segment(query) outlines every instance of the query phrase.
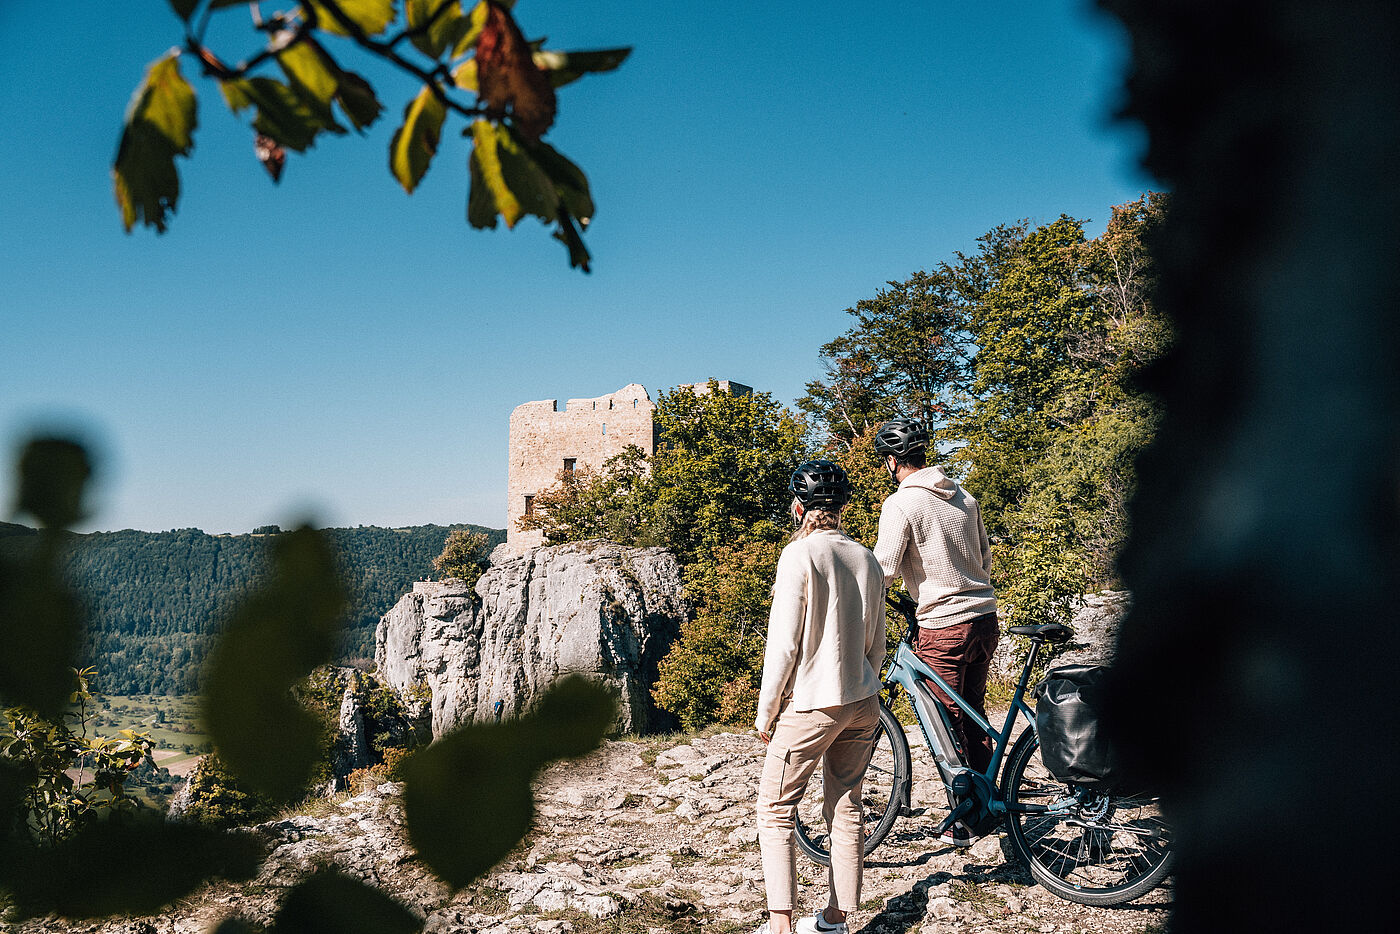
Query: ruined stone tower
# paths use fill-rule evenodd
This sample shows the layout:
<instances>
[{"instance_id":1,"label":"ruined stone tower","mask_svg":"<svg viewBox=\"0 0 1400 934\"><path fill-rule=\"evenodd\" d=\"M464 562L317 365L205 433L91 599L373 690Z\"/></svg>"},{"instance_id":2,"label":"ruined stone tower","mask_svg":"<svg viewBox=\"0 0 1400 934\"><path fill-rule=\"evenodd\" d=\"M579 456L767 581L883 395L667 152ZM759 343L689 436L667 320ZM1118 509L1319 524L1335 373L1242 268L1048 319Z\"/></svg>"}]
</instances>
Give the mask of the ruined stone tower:
<instances>
[{"instance_id":1,"label":"ruined stone tower","mask_svg":"<svg viewBox=\"0 0 1400 934\"><path fill-rule=\"evenodd\" d=\"M533 509L533 496L554 485L560 472L590 467L596 469L630 444L638 446L648 457L655 452L658 438L654 417L655 405L644 386L634 383L599 398L568 399L562 412L556 399L527 402L516 407L510 416L507 518L507 547L516 553L544 543L541 531L521 531L516 527L521 517ZM718 381L719 390L741 394L752 393L751 387L725 380ZM708 392L708 383L686 385L698 394Z\"/></svg>"},{"instance_id":2,"label":"ruined stone tower","mask_svg":"<svg viewBox=\"0 0 1400 934\"><path fill-rule=\"evenodd\" d=\"M518 520L532 509L533 496L552 485L561 471L590 467L599 469L605 460L633 443L650 456L656 447L655 406L644 386L634 383L610 394L595 398L569 399L561 412L557 400L532 401L517 406L510 417L507 522L507 544L513 552L543 544L543 533L536 531L523 532L517 529Z\"/></svg>"}]
</instances>

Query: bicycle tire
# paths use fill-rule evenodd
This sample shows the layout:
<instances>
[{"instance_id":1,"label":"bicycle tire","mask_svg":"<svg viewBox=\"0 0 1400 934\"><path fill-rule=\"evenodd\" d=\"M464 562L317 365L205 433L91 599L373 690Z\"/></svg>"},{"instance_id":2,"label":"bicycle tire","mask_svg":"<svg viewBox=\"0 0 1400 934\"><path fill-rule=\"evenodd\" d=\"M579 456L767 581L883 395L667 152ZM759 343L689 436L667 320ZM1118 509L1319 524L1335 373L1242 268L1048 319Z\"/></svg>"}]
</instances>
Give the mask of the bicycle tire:
<instances>
[{"instance_id":1,"label":"bicycle tire","mask_svg":"<svg viewBox=\"0 0 1400 934\"><path fill-rule=\"evenodd\" d=\"M1157 886L1171 871L1170 829L1161 816L1156 800L1148 796L1106 796L1098 799L1105 815L1093 820L1078 805L1056 813L1035 814L1008 810L1006 817L1007 834L1013 850L1037 882L1057 896L1076 903L1099 907L1117 905L1135 900ZM1017 804L1062 802L1071 796L1070 787L1055 780L1040 760L1038 735L1028 728L1013 745L1003 771L1002 796L1009 808ZM1112 824L1122 829L1114 831L1098 827L1072 825L1071 820Z\"/></svg>"},{"instance_id":2,"label":"bicycle tire","mask_svg":"<svg viewBox=\"0 0 1400 934\"><path fill-rule=\"evenodd\" d=\"M882 701L879 706L879 722L874 739L874 748L862 789L862 805L866 831L863 853L868 855L884 840L900 815L903 788L908 787L912 768L907 738L897 718ZM829 837L824 819L821 770L817 769L798 805L795 827L796 844L813 861L824 866L830 865Z\"/></svg>"}]
</instances>

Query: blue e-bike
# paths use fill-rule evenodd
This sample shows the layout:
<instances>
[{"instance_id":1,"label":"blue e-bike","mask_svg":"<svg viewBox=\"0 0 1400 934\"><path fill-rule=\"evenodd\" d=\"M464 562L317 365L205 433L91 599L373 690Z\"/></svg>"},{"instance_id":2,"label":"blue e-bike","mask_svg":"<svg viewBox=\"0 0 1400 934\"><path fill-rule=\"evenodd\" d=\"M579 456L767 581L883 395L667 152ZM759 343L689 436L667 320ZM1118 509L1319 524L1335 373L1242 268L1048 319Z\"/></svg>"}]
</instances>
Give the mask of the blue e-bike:
<instances>
[{"instance_id":1,"label":"blue e-bike","mask_svg":"<svg viewBox=\"0 0 1400 934\"><path fill-rule=\"evenodd\" d=\"M1058 781L1042 764L1034 711L1025 701L1030 675L1043 646L1068 641L1073 631L1060 624L1010 627L1011 633L1028 637L1030 646L1001 731L994 728L913 652L910 636L915 627L912 600L890 600L907 625L887 667L874 749L862 792L866 839L863 850L867 855L885 840L899 817L920 814L911 807L913 780L911 753L905 730L890 708L901 690L908 696L921 734L935 761L949 809L933 836L938 837L959 823L979 837L1004 827L1012 848L1037 882L1060 897L1083 905L1106 906L1130 902L1156 887L1171 872L1171 833L1153 796L1116 794ZM797 844L810 858L824 865L829 863L828 821L818 772L799 805L796 829ZM935 687L947 695L993 741L994 753L985 773L969 768L946 712L934 693ZM1018 719L1024 717L1028 725L1012 744L1011 738Z\"/></svg>"}]
</instances>

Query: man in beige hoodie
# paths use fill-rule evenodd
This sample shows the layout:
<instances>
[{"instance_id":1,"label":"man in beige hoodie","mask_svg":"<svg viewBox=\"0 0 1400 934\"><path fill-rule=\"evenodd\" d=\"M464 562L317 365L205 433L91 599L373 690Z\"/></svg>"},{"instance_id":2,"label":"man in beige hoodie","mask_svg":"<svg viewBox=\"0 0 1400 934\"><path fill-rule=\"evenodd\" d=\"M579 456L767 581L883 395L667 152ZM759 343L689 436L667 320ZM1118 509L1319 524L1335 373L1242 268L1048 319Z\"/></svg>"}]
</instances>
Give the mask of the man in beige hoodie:
<instances>
[{"instance_id":1,"label":"man in beige hoodie","mask_svg":"<svg viewBox=\"0 0 1400 934\"><path fill-rule=\"evenodd\" d=\"M977 501L937 466L926 466L927 431L917 419L897 418L882 425L873 444L899 488L883 502L875 551L887 586L899 577L918 606L915 652L985 719L984 700L989 666L999 638L995 592L991 583L991 550ZM970 768L985 772L994 751L990 738L935 686L934 691L949 714ZM970 836L955 834L947 842L970 843Z\"/></svg>"}]
</instances>

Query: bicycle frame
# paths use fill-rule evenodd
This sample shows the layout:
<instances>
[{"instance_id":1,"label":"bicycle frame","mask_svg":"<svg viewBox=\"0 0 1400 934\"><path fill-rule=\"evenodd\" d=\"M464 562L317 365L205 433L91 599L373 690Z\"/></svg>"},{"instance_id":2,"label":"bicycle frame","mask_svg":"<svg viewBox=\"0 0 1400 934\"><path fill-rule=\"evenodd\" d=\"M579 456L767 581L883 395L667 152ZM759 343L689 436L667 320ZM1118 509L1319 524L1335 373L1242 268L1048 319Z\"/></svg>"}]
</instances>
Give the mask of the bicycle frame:
<instances>
[{"instance_id":1,"label":"bicycle frame","mask_svg":"<svg viewBox=\"0 0 1400 934\"><path fill-rule=\"evenodd\" d=\"M999 732L931 668L914 653L907 631L898 644L884 679L887 690L902 686L911 700L919 727L938 766L951 806L957 801L952 787L953 777L961 771L971 771L962 760L947 713L930 688L935 686L954 702L974 724L994 741L994 751L986 772L980 774L994 793L998 786L996 776L1012 738L1012 731L1018 714L1025 717L1031 729L1035 730L1035 715L1024 699L1029 677L1040 647L1040 641L1034 641L1017 683L1004 725ZM987 803L992 814L1004 814L1007 809L999 794L992 793ZM901 789L904 808L909 808L909 788ZM1044 806L1031 806L1026 810L1043 810Z\"/></svg>"}]
</instances>

